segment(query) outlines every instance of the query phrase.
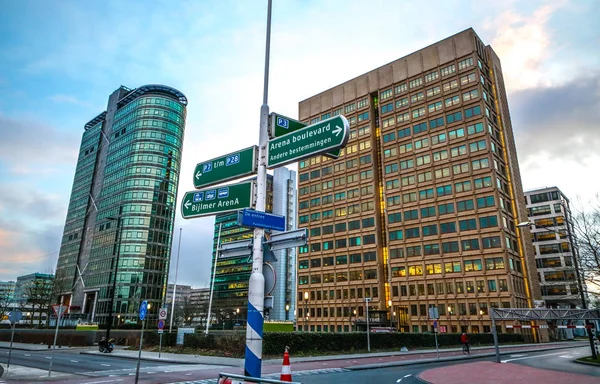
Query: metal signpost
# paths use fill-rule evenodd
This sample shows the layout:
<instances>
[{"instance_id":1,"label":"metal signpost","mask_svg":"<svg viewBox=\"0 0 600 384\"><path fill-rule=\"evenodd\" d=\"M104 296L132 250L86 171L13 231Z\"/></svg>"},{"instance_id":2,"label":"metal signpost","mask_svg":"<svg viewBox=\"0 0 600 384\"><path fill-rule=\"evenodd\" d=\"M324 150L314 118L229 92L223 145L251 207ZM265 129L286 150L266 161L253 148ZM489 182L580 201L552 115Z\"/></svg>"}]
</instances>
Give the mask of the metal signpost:
<instances>
[{"instance_id":1,"label":"metal signpost","mask_svg":"<svg viewBox=\"0 0 600 384\"><path fill-rule=\"evenodd\" d=\"M57 305L53 305L52 307L55 314L57 318L56 321L56 326L54 339L52 351L49 368L48 375L49 378L51 374L51 373L55 348L58 334L60 320L62 316L66 311L68 307L67 306Z\"/></svg>"},{"instance_id":2,"label":"metal signpost","mask_svg":"<svg viewBox=\"0 0 600 384\"><path fill-rule=\"evenodd\" d=\"M439 313L437 307L430 307L428 313L429 311L429 318L435 320L433 321L434 335L436 347L437 358L439 361L439 349L437 335L437 321L439 318Z\"/></svg>"},{"instance_id":3,"label":"metal signpost","mask_svg":"<svg viewBox=\"0 0 600 384\"><path fill-rule=\"evenodd\" d=\"M269 117L269 138L271 139L282 136L296 131L307 126L308 125L298 121L284 116L276 113L271 113ZM333 159L337 159L340 154L340 149L335 149L325 153L325 156L329 157Z\"/></svg>"},{"instance_id":4,"label":"metal signpost","mask_svg":"<svg viewBox=\"0 0 600 384\"><path fill-rule=\"evenodd\" d=\"M142 322L142 327L138 354L138 358L135 377L135 384L137 384L139 379L139 373L141 357L141 353L142 349L144 332L145 328L147 311L148 311L148 303L145 299L141 304L139 310L139 317Z\"/></svg>"},{"instance_id":5,"label":"metal signpost","mask_svg":"<svg viewBox=\"0 0 600 384\"><path fill-rule=\"evenodd\" d=\"M277 114L270 115L268 103L268 82L272 0L268 0L263 97L260 114L259 142L256 146L198 164L194 173L194 184L196 188L205 187L256 173L256 181L249 181L186 193L182 199L181 210L184 219L214 215L220 213L242 210L240 224L254 228L253 238L242 241L220 244L220 229L217 244L218 253L214 268L219 258L252 256L252 271L248 285L248 302L244 372L246 377L261 378L262 350L262 341L265 301L265 278L263 274L264 252L305 245L307 238L306 229L274 234L263 243L264 228L285 231L285 217L265 213L267 190L267 168L274 168L325 153L337 158L340 149L346 145L349 137L349 124L345 117L340 115L309 126ZM211 284L211 295L209 301L209 312L205 334L208 334L213 289ZM271 140L269 141L269 117L272 121L271 130ZM255 207L255 211L246 209Z\"/></svg>"},{"instance_id":6,"label":"metal signpost","mask_svg":"<svg viewBox=\"0 0 600 384\"><path fill-rule=\"evenodd\" d=\"M220 213L235 211L253 206L253 200L255 185L253 181L246 182L191 192L187 192L184 196L181 203L181 211L184 219L214 215Z\"/></svg>"},{"instance_id":7,"label":"metal signpost","mask_svg":"<svg viewBox=\"0 0 600 384\"><path fill-rule=\"evenodd\" d=\"M200 188L206 187L242 177L255 174L257 170L258 150L257 146L253 146L242 150L201 163L197 164L194 173L194 188Z\"/></svg>"},{"instance_id":8,"label":"metal signpost","mask_svg":"<svg viewBox=\"0 0 600 384\"><path fill-rule=\"evenodd\" d=\"M10 344L8 360L7 365L7 370L10 366L11 356L14 337L15 327L17 322L19 322L22 318L22 312L20 311L12 311L9 315L9 322L10 320L12 326L11 335L11 340Z\"/></svg>"},{"instance_id":9,"label":"metal signpost","mask_svg":"<svg viewBox=\"0 0 600 384\"><path fill-rule=\"evenodd\" d=\"M306 127L292 133L273 139L268 142L268 147L267 166L269 169L285 165L329 151L329 150L341 148L345 146L349 137L349 125L348 121L345 117L340 115Z\"/></svg>"},{"instance_id":10,"label":"metal signpost","mask_svg":"<svg viewBox=\"0 0 600 384\"><path fill-rule=\"evenodd\" d=\"M163 331L164 333L165 320L167 317L167 308L163 307L159 309L158 315L158 319L159 319L157 324L159 337L159 358L161 357L162 341Z\"/></svg>"},{"instance_id":11,"label":"metal signpost","mask_svg":"<svg viewBox=\"0 0 600 384\"><path fill-rule=\"evenodd\" d=\"M278 215L249 209L244 209L238 212L238 225L249 227L269 229L280 231L285 231L286 227L285 225L286 221L285 216Z\"/></svg>"}]
</instances>

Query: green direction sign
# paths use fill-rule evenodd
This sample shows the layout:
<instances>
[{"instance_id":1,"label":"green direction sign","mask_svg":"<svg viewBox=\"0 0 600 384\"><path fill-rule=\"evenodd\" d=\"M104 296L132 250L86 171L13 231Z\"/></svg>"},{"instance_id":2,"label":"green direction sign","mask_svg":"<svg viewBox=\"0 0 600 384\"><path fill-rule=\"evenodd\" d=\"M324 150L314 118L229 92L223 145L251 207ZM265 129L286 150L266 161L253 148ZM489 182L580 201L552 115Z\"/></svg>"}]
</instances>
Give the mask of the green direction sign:
<instances>
[{"instance_id":1,"label":"green direction sign","mask_svg":"<svg viewBox=\"0 0 600 384\"><path fill-rule=\"evenodd\" d=\"M242 150L201 163L197 164L194 171L194 187L199 188L206 187L242 177L255 174L257 169L258 146L253 146Z\"/></svg>"},{"instance_id":2,"label":"green direction sign","mask_svg":"<svg viewBox=\"0 0 600 384\"><path fill-rule=\"evenodd\" d=\"M187 192L182 199L181 208L182 217L186 219L213 215L219 213L234 211L254 206L254 181L244 182L245 183L234 184L190 192Z\"/></svg>"},{"instance_id":3,"label":"green direction sign","mask_svg":"<svg viewBox=\"0 0 600 384\"><path fill-rule=\"evenodd\" d=\"M301 122L284 116L276 113L271 113L270 116L268 130L270 139L282 136L296 131L307 126L308 125ZM325 155L336 160L339 156L340 152L339 148L331 151L328 151Z\"/></svg>"},{"instance_id":4,"label":"green direction sign","mask_svg":"<svg viewBox=\"0 0 600 384\"><path fill-rule=\"evenodd\" d=\"M349 135L349 124L346 118L340 115L306 127L284 136L273 139L268 142L267 163L267 168L275 168L336 149L342 148L346 145Z\"/></svg>"}]
</instances>

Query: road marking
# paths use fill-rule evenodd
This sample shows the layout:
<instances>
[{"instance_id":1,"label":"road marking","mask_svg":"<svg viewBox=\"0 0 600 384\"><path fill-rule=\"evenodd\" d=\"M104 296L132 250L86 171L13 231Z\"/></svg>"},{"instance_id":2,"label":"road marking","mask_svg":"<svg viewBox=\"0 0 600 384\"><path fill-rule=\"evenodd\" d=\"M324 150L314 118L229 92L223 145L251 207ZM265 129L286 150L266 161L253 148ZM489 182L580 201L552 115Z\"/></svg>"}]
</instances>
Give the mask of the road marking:
<instances>
[{"instance_id":1,"label":"road marking","mask_svg":"<svg viewBox=\"0 0 600 384\"><path fill-rule=\"evenodd\" d=\"M108 367L112 365L108 364L101 364L103 366L105 366Z\"/></svg>"},{"instance_id":2,"label":"road marking","mask_svg":"<svg viewBox=\"0 0 600 384\"><path fill-rule=\"evenodd\" d=\"M408 374L404 376L404 377L397 380L396 383L399 383L405 378L412 376L412 374Z\"/></svg>"},{"instance_id":3,"label":"road marking","mask_svg":"<svg viewBox=\"0 0 600 384\"><path fill-rule=\"evenodd\" d=\"M518 360L535 358L542 357L550 356L555 355L559 355L563 353L564 352L556 352L558 353L554 353L541 355L530 356L517 358L512 359L502 360L501 363L506 363L512 361Z\"/></svg>"},{"instance_id":4,"label":"road marking","mask_svg":"<svg viewBox=\"0 0 600 384\"><path fill-rule=\"evenodd\" d=\"M24 354L24 356L28 357L32 356L29 354Z\"/></svg>"},{"instance_id":5,"label":"road marking","mask_svg":"<svg viewBox=\"0 0 600 384\"><path fill-rule=\"evenodd\" d=\"M528 356L525 354L513 354L515 355L510 355L511 358L515 358L519 357Z\"/></svg>"},{"instance_id":6,"label":"road marking","mask_svg":"<svg viewBox=\"0 0 600 384\"><path fill-rule=\"evenodd\" d=\"M568 358L569 359L573 357L574 356L568 355L563 355L558 357L564 358Z\"/></svg>"},{"instance_id":7,"label":"road marking","mask_svg":"<svg viewBox=\"0 0 600 384\"><path fill-rule=\"evenodd\" d=\"M47 359L51 359L52 358L48 356L44 357Z\"/></svg>"},{"instance_id":8,"label":"road marking","mask_svg":"<svg viewBox=\"0 0 600 384\"><path fill-rule=\"evenodd\" d=\"M193 374L191 373L188 373L184 375L188 376L191 376Z\"/></svg>"},{"instance_id":9,"label":"road marking","mask_svg":"<svg viewBox=\"0 0 600 384\"><path fill-rule=\"evenodd\" d=\"M70 362L77 363L80 361L74 360L70 360Z\"/></svg>"}]
</instances>

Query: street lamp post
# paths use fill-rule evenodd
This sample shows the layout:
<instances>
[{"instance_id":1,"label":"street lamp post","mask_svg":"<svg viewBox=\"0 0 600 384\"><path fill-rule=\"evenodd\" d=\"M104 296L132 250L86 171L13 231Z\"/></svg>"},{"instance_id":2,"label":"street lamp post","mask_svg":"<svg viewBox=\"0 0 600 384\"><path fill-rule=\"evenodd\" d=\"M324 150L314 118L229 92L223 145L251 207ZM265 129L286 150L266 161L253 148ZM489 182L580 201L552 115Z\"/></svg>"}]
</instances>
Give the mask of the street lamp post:
<instances>
[{"instance_id":1,"label":"street lamp post","mask_svg":"<svg viewBox=\"0 0 600 384\"><path fill-rule=\"evenodd\" d=\"M357 313L356 309L353 310L354 320L354 331L358 330L357 329L356 320L357 322Z\"/></svg>"},{"instance_id":2,"label":"street lamp post","mask_svg":"<svg viewBox=\"0 0 600 384\"><path fill-rule=\"evenodd\" d=\"M285 319L286 321L289 320L289 312L290 306L291 305L287 304L285 306Z\"/></svg>"},{"instance_id":3,"label":"street lamp post","mask_svg":"<svg viewBox=\"0 0 600 384\"><path fill-rule=\"evenodd\" d=\"M370 352L370 335L369 316L369 303L372 299L371 297L367 297L365 298L366 308L366 326L367 338L368 348L368 352Z\"/></svg>"},{"instance_id":4,"label":"street lamp post","mask_svg":"<svg viewBox=\"0 0 600 384\"><path fill-rule=\"evenodd\" d=\"M305 291L304 294L304 301L305 305L304 312L305 310L304 317L305 319L304 324L305 322L304 329L305 327L307 332L308 328L308 305L309 293Z\"/></svg>"},{"instance_id":5,"label":"street lamp post","mask_svg":"<svg viewBox=\"0 0 600 384\"><path fill-rule=\"evenodd\" d=\"M390 309L390 315L391 323L391 327L394 327L394 317L393 304L392 300L389 300L388 303L388 305Z\"/></svg>"},{"instance_id":6,"label":"street lamp post","mask_svg":"<svg viewBox=\"0 0 600 384\"><path fill-rule=\"evenodd\" d=\"M117 223L117 249L116 257L114 268L114 275L112 285L112 289L110 298L109 309L107 320L106 338L107 342L110 338L110 332L112 324L113 310L116 285L118 269L118 265L120 256L121 241L122 237L121 214L121 207L119 210L119 215L116 217L106 217L110 221L116 221Z\"/></svg>"},{"instance_id":7,"label":"street lamp post","mask_svg":"<svg viewBox=\"0 0 600 384\"><path fill-rule=\"evenodd\" d=\"M569 215L567 213L567 209L563 202L560 203L564 213L567 231L567 235L572 254L578 288L580 296L582 309L588 309L579 268L579 261L576 254L576 250L570 224ZM589 320L585 320L586 328L587 332L593 359L597 359L597 355L594 343L594 337L591 330ZM535 223L527 221L517 224L517 227L527 227ZM561 233L557 231L543 227L539 227L544 230L556 234L560 237Z\"/></svg>"},{"instance_id":8,"label":"street lamp post","mask_svg":"<svg viewBox=\"0 0 600 384\"><path fill-rule=\"evenodd\" d=\"M447 307L448 313L448 322L449 320L448 326L449 328L448 333L452 333L452 326L451 321L452 311L452 307L450 306Z\"/></svg>"}]
</instances>

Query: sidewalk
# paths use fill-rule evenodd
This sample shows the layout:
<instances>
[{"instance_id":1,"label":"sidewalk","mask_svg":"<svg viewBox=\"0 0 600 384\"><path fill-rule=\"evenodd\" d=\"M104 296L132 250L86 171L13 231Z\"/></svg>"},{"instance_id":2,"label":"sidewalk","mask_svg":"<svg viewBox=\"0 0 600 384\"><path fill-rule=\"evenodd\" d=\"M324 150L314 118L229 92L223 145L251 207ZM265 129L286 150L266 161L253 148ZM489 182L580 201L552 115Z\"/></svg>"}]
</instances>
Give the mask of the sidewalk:
<instances>
[{"instance_id":1,"label":"sidewalk","mask_svg":"<svg viewBox=\"0 0 600 384\"><path fill-rule=\"evenodd\" d=\"M378 357L409 356L426 355L426 358L409 359L402 361L396 361L383 363L356 365L349 368L355 370L380 368L382 367L424 363L435 361L456 360L456 356L437 358L437 353L435 349L411 350L406 352L394 351L354 354L291 357L289 362L294 363L324 361L368 359ZM232 358L212 356L193 355L169 353L162 353L160 359L157 352L142 351L141 359L148 361L157 361L182 364L224 365L234 367L244 367L244 358ZM584 342L558 342L560 343L526 344L500 346L500 354L510 354L518 351L531 350L539 351L563 348L580 347L587 344ZM99 355L134 359L138 358L138 350L115 349L111 354L103 354L95 350L80 351L81 354ZM472 347L471 351L478 352L468 356L461 355L457 358L465 359L489 356L495 356L494 346L485 346L483 347ZM263 359L263 365L281 365L283 358ZM445 354L449 352L461 352L462 348L439 349L439 354Z\"/></svg>"},{"instance_id":2,"label":"sidewalk","mask_svg":"<svg viewBox=\"0 0 600 384\"><path fill-rule=\"evenodd\" d=\"M516 364L500 364L493 362L483 361L437 368L431 369L420 373L418 377L420 380L430 384L470 384L475 383L498 384L529 384L533 383L556 384L574 383L581 384L596 384L600 381L598 377L583 375L552 370L547 370L529 367Z\"/></svg>"},{"instance_id":3,"label":"sidewalk","mask_svg":"<svg viewBox=\"0 0 600 384\"><path fill-rule=\"evenodd\" d=\"M51 344L49 349L47 344L35 344L21 343L13 342L12 349L15 350L38 351L49 350L53 349ZM57 345L55 350L74 350L89 349L93 348L97 349L98 348L93 346L75 347L61 346ZM5 349L9 349L11 343L8 341L0 341L0 348Z\"/></svg>"}]
</instances>

